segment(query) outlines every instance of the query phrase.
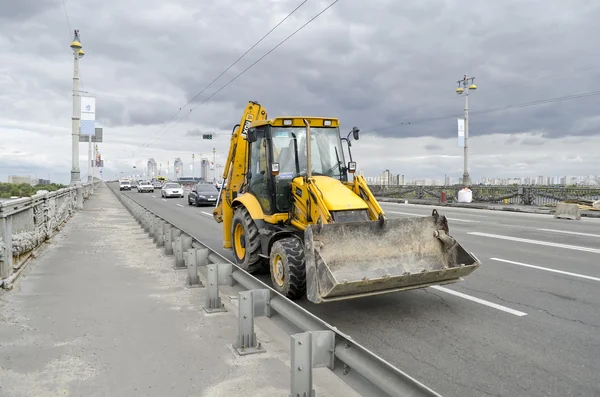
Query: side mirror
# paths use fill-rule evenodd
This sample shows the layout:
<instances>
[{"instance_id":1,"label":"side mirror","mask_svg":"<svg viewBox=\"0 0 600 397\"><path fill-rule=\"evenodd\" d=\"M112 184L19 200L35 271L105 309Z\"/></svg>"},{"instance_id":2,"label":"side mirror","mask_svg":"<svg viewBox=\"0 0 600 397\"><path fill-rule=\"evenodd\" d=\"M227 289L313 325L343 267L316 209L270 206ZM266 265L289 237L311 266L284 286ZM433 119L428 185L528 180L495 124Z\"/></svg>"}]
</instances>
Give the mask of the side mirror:
<instances>
[{"instance_id":1,"label":"side mirror","mask_svg":"<svg viewBox=\"0 0 600 397\"><path fill-rule=\"evenodd\" d=\"M279 173L279 163L272 163L271 165L271 169L272 175L278 175Z\"/></svg>"},{"instance_id":2,"label":"side mirror","mask_svg":"<svg viewBox=\"0 0 600 397\"><path fill-rule=\"evenodd\" d=\"M247 132L247 141L251 143L256 142L257 140L257 133L255 128L249 128Z\"/></svg>"},{"instance_id":3,"label":"side mirror","mask_svg":"<svg viewBox=\"0 0 600 397\"><path fill-rule=\"evenodd\" d=\"M359 129L357 127L353 127L352 131L354 140L359 140Z\"/></svg>"},{"instance_id":4,"label":"side mirror","mask_svg":"<svg viewBox=\"0 0 600 397\"><path fill-rule=\"evenodd\" d=\"M351 162L348 163L348 172L353 173L357 172L356 171L356 162L351 161Z\"/></svg>"}]
</instances>

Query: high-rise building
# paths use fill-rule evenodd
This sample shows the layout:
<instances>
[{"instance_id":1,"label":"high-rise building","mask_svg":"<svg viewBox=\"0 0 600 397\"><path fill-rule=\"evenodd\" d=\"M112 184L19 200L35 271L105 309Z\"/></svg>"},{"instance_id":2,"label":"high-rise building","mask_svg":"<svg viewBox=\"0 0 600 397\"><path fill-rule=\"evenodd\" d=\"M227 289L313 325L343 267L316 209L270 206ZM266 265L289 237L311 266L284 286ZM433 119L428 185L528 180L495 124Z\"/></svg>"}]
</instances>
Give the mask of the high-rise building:
<instances>
[{"instance_id":1,"label":"high-rise building","mask_svg":"<svg viewBox=\"0 0 600 397\"><path fill-rule=\"evenodd\" d=\"M154 158L149 158L147 164L147 175L150 179L151 178L158 176L157 165L157 164Z\"/></svg>"},{"instance_id":2,"label":"high-rise building","mask_svg":"<svg viewBox=\"0 0 600 397\"><path fill-rule=\"evenodd\" d=\"M8 178L8 183L17 184L21 184L25 183L27 184L31 184L31 176L25 176L9 175Z\"/></svg>"},{"instance_id":3,"label":"high-rise building","mask_svg":"<svg viewBox=\"0 0 600 397\"><path fill-rule=\"evenodd\" d=\"M200 175L203 181L206 182L208 181L209 173L208 175L209 169L209 161L210 160L202 158L204 159L201 159L201 171Z\"/></svg>"},{"instance_id":4,"label":"high-rise building","mask_svg":"<svg viewBox=\"0 0 600 397\"><path fill-rule=\"evenodd\" d=\"M183 163L181 159L182 158L175 158L174 165L174 170L175 180L183 176Z\"/></svg>"}]
</instances>

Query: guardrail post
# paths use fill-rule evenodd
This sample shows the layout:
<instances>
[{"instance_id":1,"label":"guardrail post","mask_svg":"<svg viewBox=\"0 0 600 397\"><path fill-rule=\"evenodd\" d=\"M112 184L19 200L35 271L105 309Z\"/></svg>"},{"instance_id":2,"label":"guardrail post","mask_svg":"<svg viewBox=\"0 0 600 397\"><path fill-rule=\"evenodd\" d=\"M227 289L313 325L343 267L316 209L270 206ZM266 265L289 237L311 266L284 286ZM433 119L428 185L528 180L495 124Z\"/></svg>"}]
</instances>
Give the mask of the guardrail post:
<instances>
[{"instance_id":1,"label":"guardrail post","mask_svg":"<svg viewBox=\"0 0 600 397\"><path fill-rule=\"evenodd\" d=\"M9 277L12 271L13 266L12 243L12 217L8 216L8 217L0 219L0 223L4 245L4 259L2 263L0 263L0 281L5 279Z\"/></svg>"},{"instance_id":2,"label":"guardrail post","mask_svg":"<svg viewBox=\"0 0 600 397\"><path fill-rule=\"evenodd\" d=\"M157 217L154 217L153 233L152 238L153 236L153 242L156 243L157 243L158 240L159 230L161 219Z\"/></svg>"},{"instance_id":3,"label":"guardrail post","mask_svg":"<svg viewBox=\"0 0 600 397\"><path fill-rule=\"evenodd\" d=\"M185 252L192 248L192 237L184 234L180 234L179 236L175 237L175 244L174 248L175 252L175 265L172 267L176 270L184 269L186 268L185 261Z\"/></svg>"},{"instance_id":4,"label":"guardrail post","mask_svg":"<svg viewBox=\"0 0 600 397\"><path fill-rule=\"evenodd\" d=\"M258 289L254 290L244 291L239 292L238 334L236 343L232 346L239 355L245 355L265 352L266 351L256 337L254 330L254 318L258 316L265 316L270 317L271 313L270 300L270 290L266 289Z\"/></svg>"},{"instance_id":5,"label":"guardrail post","mask_svg":"<svg viewBox=\"0 0 600 397\"><path fill-rule=\"evenodd\" d=\"M300 333L291 335L291 390L290 397L315 397L315 392L313 388L313 378L312 376L314 368L327 367L333 371L334 367L335 353L335 333L332 331L325 330Z\"/></svg>"},{"instance_id":6,"label":"guardrail post","mask_svg":"<svg viewBox=\"0 0 600 397\"><path fill-rule=\"evenodd\" d=\"M148 213L148 237L150 237L154 236L154 231L155 227L156 227L154 222L156 219L156 218L152 213Z\"/></svg>"},{"instance_id":7,"label":"guardrail post","mask_svg":"<svg viewBox=\"0 0 600 397\"><path fill-rule=\"evenodd\" d=\"M164 237L164 251L165 255L172 255L173 253L173 234L174 228L169 224L165 224Z\"/></svg>"},{"instance_id":8,"label":"guardrail post","mask_svg":"<svg viewBox=\"0 0 600 397\"><path fill-rule=\"evenodd\" d=\"M204 287L202 283L199 278L198 271L199 262L200 258L200 250L192 248L187 251L188 259L187 263L188 269L188 274L186 282L186 286L189 288Z\"/></svg>"},{"instance_id":9,"label":"guardrail post","mask_svg":"<svg viewBox=\"0 0 600 397\"><path fill-rule=\"evenodd\" d=\"M224 263L220 264L207 264L207 291L204 311L208 314L227 311L220 299L218 287L220 285L233 285L232 270L232 263Z\"/></svg>"},{"instance_id":10,"label":"guardrail post","mask_svg":"<svg viewBox=\"0 0 600 397\"><path fill-rule=\"evenodd\" d=\"M161 220L158 227L156 237L156 246L157 248L165 246L164 245L164 240L165 228L166 224L165 222Z\"/></svg>"},{"instance_id":11,"label":"guardrail post","mask_svg":"<svg viewBox=\"0 0 600 397\"><path fill-rule=\"evenodd\" d=\"M149 232L150 227L149 223L149 219L150 215L148 211L142 210L143 211L143 215L142 215L144 231L147 233Z\"/></svg>"}]
</instances>

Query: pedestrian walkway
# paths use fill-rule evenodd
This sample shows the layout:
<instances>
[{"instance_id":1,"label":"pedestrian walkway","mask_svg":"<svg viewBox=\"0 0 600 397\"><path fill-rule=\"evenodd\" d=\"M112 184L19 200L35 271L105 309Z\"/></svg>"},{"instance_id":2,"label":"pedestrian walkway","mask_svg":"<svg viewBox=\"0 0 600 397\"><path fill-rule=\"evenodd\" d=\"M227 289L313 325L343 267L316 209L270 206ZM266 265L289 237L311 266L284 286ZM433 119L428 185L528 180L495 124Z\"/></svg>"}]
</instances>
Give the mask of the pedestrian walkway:
<instances>
[{"instance_id":1,"label":"pedestrian walkway","mask_svg":"<svg viewBox=\"0 0 600 397\"><path fill-rule=\"evenodd\" d=\"M164 256L152 242L107 187L102 186L86 204L86 209L77 212L50 244L15 283L14 290L0 294L0 396L128 396L208 396L290 396L289 337L264 332L257 326L257 335L268 352L240 357L228 347L236 338L237 320L235 307L229 305L228 312L208 316L203 314L204 288L185 288L186 272L172 270L173 258ZM350 396L339 380L335 382L326 381L315 385L318 396ZM324 375L322 379L332 379L334 375Z\"/></svg>"}]
</instances>

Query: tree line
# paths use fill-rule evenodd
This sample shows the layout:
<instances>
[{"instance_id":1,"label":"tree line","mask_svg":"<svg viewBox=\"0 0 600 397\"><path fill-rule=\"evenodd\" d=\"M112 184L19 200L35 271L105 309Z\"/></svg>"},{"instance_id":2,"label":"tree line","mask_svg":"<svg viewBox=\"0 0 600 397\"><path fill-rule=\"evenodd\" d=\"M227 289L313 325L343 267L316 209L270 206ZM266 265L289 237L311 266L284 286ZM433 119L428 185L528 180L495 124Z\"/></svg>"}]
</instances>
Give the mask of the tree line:
<instances>
[{"instance_id":1,"label":"tree line","mask_svg":"<svg viewBox=\"0 0 600 397\"><path fill-rule=\"evenodd\" d=\"M0 198L23 197L29 197L35 194L39 190L55 191L59 189L67 187L66 185L58 184L54 183L48 184L40 184L33 186L29 184L25 183L19 184L8 183L4 183L0 182Z\"/></svg>"}]
</instances>

